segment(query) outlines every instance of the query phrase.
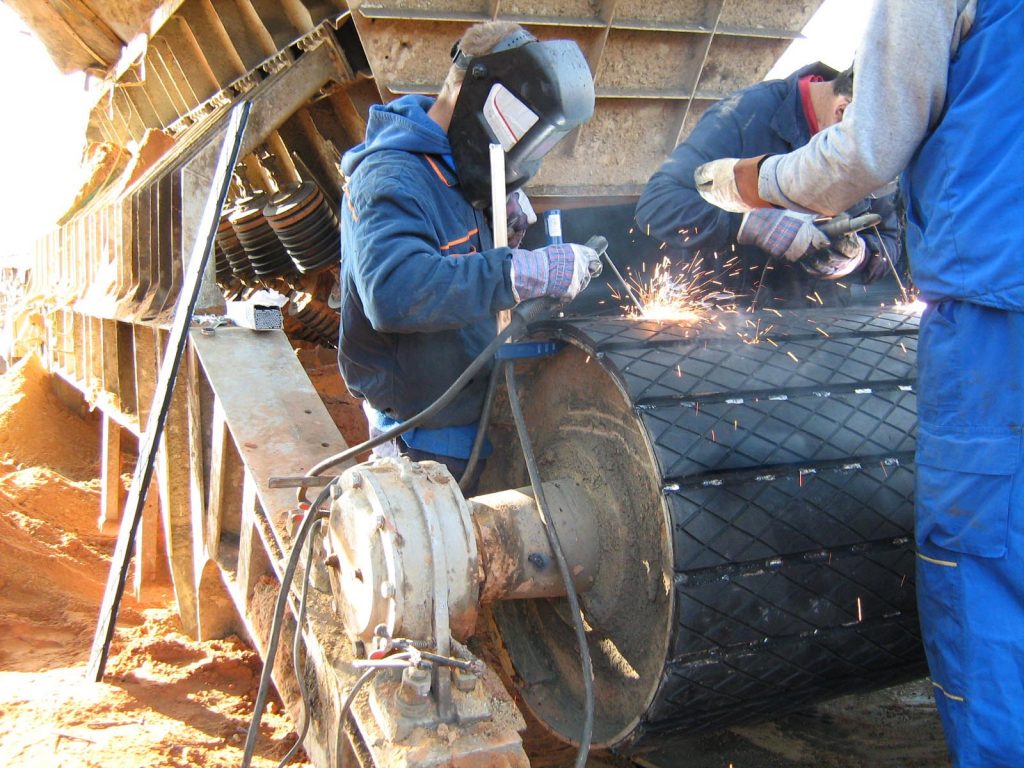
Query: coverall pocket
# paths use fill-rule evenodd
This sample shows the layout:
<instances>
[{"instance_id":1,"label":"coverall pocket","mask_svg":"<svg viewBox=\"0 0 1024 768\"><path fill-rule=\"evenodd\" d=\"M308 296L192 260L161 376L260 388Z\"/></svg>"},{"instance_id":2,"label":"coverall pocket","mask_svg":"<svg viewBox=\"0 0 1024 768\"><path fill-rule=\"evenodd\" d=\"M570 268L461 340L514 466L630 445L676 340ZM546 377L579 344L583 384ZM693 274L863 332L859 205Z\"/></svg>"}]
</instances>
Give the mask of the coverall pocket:
<instances>
[{"instance_id":1,"label":"coverall pocket","mask_svg":"<svg viewBox=\"0 0 1024 768\"><path fill-rule=\"evenodd\" d=\"M948 414L960 410L963 399L965 367L962 362L963 344L955 318L959 302L944 301L927 307L920 321L918 355L918 393L919 414L923 420L931 420L929 414Z\"/></svg>"},{"instance_id":2,"label":"coverall pocket","mask_svg":"<svg viewBox=\"0 0 1024 768\"><path fill-rule=\"evenodd\" d=\"M1019 461L1020 437L1016 435L972 435L952 434L936 435L923 430L919 433L917 446L916 513L916 539L920 549L932 545L954 552L989 558L997 558L1006 555L1012 485Z\"/></svg>"}]
</instances>

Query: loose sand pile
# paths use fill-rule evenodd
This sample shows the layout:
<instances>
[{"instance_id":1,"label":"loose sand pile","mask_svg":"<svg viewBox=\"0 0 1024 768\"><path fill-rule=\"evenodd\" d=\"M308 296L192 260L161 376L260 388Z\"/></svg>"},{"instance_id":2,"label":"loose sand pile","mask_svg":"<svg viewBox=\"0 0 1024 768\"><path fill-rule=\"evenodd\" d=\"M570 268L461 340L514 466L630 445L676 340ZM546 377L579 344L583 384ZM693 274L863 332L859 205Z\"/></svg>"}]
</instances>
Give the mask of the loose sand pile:
<instances>
[{"instance_id":1,"label":"loose sand pile","mask_svg":"<svg viewBox=\"0 0 1024 768\"><path fill-rule=\"evenodd\" d=\"M237 638L197 643L182 635L168 591L152 589L143 605L125 597L104 684L87 683L83 677L114 542L96 532L99 507L98 450L100 435L97 420L67 407L54 393L50 377L35 358L28 358L0 378L0 765L7 767L122 768L149 766L226 768L238 765L261 667L260 657ZM253 766L274 766L294 740L289 721L272 701Z\"/></svg>"}]
</instances>

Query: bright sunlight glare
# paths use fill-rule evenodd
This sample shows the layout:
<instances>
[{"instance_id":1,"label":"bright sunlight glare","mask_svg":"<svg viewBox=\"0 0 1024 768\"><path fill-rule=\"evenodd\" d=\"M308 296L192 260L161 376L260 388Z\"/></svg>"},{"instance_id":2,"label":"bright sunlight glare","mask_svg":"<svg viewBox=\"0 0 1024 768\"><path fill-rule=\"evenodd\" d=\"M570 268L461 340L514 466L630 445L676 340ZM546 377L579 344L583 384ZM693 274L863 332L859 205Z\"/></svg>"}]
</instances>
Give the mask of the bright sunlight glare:
<instances>
[{"instance_id":1,"label":"bright sunlight glare","mask_svg":"<svg viewBox=\"0 0 1024 768\"><path fill-rule=\"evenodd\" d=\"M0 186L0 260L25 253L37 238L53 228L56 220L72 202L80 176L79 167L84 142L90 97L85 91L83 74L62 75L50 59L42 44L8 5L0 3L0 70L4 73L0 82L0 102L3 106L4 119L0 125L0 144L4 151L4 181Z\"/></svg>"},{"instance_id":2,"label":"bright sunlight glare","mask_svg":"<svg viewBox=\"0 0 1024 768\"><path fill-rule=\"evenodd\" d=\"M769 72L765 79L783 78L802 66L819 61L841 71L853 63L854 56L865 28L874 0L825 0L803 30L804 39L795 40Z\"/></svg>"}]
</instances>

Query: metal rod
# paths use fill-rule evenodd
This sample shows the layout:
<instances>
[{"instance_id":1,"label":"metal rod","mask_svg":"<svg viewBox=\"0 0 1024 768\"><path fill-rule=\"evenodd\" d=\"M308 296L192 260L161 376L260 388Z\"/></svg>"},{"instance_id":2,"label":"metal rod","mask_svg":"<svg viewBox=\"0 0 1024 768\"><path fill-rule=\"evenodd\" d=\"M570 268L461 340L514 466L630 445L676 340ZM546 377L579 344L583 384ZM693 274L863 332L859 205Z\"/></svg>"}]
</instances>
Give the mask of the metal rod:
<instances>
[{"instance_id":1,"label":"metal rod","mask_svg":"<svg viewBox=\"0 0 1024 768\"><path fill-rule=\"evenodd\" d=\"M213 250L216 231L231 180L231 173L237 162L251 108L251 101L245 100L233 108L229 117L209 192L197 230L197 234L184 275L167 346L159 372L159 377L128 496L105 589L86 673L88 679L98 682L103 678L134 546L155 464L156 450L163 434L175 382L186 347L190 323L198 298L206 264Z\"/></svg>"},{"instance_id":2,"label":"metal rod","mask_svg":"<svg viewBox=\"0 0 1024 768\"><path fill-rule=\"evenodd\" d=\"M327 485L337 477L337 475L318 475L316 476L271 476L268 481L268 487L273 489L290 488L302 488L321 487Z\"/></svg>"},{"instance_id":3,"label":"metal rod","mask_svg":"<svg viewBox=\"0 0 1024 768\"><path fill-rule=\"evenodd\" d=\"M606 249L601 254L604 258L606 263L625 290L628 297L642 316L645 312L645 306L619 271L612 261Z\"/></svg>"},{"instance_id":4,"label":"metal rod","mask_svg":"<svg viewBox=\"0 0 1024 768\"><path fill-rule=\"evenodd\" d=\"M877 225L874 225L873 228L882 250L883 255L886 260L899 288L904 302L909 304L910 300L909 294L899 275L895 265L890 255Z\"/></svg>"}]
</instances>

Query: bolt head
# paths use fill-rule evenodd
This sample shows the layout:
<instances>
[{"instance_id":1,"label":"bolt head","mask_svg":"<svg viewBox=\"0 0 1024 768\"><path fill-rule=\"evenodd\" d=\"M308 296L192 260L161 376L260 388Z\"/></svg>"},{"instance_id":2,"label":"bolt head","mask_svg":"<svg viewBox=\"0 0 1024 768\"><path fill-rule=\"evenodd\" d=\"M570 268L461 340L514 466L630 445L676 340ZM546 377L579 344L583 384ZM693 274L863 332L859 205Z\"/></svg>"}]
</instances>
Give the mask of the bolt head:
<instances>
[{"instance_id":1,"label":"bolt head","mask_svg":"<svg viewBox=\"0 0 1024 768\"><path fill-rule=\"evenodd\" d=\"M408 667L403 670L402 679L402 687L405 692L421 698L425 698L430 695L431 685L431 674L429 670L415 667Z\"/></svg>"},{"instance_id":2,"label":"bolt head","mask_svg":"<svg viewBox=\"0 0 1024 768\"><path fill-rule=\"evenodd\" d=\"M473 691L476 686L478 678L475 674L467 670L457 668L453 670L453 681L456 689L462 692L468 693Z\"/></svg>"},{"instance_id":3,"label":"bolt head","mask_svg":"<svg viewBox=\"0 0 1024 768\"><path fill-rule=\"evenodd\" d=\"M374 514L374 525L376 529L381 530L385 529L387 524L387 520L385 516L381 513Z\"/></svg>"},{"instance_id":4,"label":"bolt head","mask_svg":"<svg viewBox=\"0 0 1024 768\"><path fill-rule=\"evenodd\" d=\"M394 597L396 593L396 588L393 582L385 581L380 584L380 596L385 599L390 599Z\"/></svg>"}]
</instances>

